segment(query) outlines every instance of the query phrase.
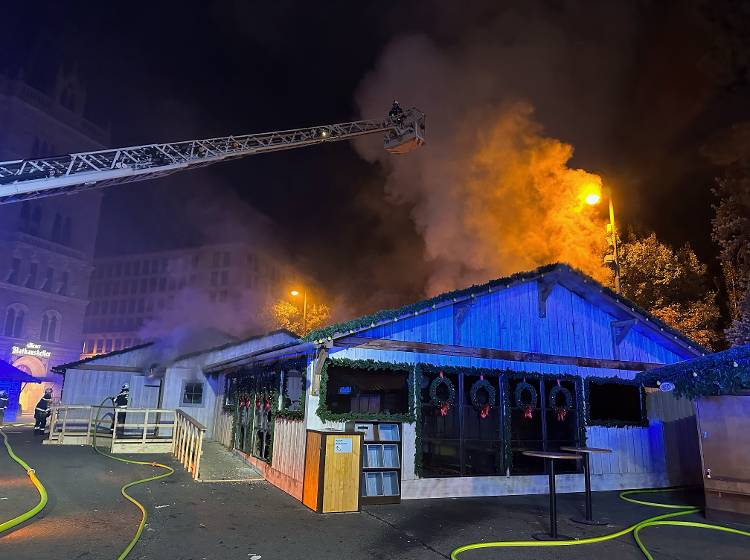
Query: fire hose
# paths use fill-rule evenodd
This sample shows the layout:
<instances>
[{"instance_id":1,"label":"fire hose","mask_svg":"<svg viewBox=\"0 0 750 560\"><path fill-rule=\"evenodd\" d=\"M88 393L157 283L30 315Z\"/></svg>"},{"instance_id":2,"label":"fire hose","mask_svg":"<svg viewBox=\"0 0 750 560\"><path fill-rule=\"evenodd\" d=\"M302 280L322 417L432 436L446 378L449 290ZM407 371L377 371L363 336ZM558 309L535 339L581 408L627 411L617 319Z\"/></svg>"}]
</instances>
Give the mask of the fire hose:
<instances>
[{"instance_id":1,"label":"fire hose","mask_svg":"<svg viewBox=\"0 0 750 560\"><path fill-rule=\"evenodd\" d=\"M620 492L619 497L625 501L641 505L680 510L672 513L668 513L647 518L619 531L595 537L581 539L550 541L507 541L485 542L464 545L453 550L450 555L451 560L458 560L458 555L466 551L487 548L549 547L559 547L592 544L611 540L632 533L637 545L647 560L655 560L645 546L640 536L640 532L647 527L666 525L714 530L750 537L750 532L740 530L719 525L698 522L676 521L671 518L697 513L702 510L698 506L683 504L669 504L641 500L629 497L633 494L672 492L686 487L673 487L660 489L639 489Z\"/></svg>"},{"instance_id":2,"label":"fire hose","mask_svg":"<svg viewBox=\"0 0 750 560\"><path fill-rule=\"evenodd\" d=\"M35 506L22 514L0 524L0 535L5 532L34 517L43 510L47 503L48 499L47 493L44 486L37 477L34 470L14 452L8 441L8 438L0 426L0 434L3 438L5 447L10 457L25 470L31 482L35 487L39 495L39 501Z\"/></svg>"},{"instance_id":3,"label":"fire hose","mask_svg":"<svg viewBox=\"0 0 750 560\"><path fill-rule=\"evenodd\" d=\"M147 510L140 502L127 493L128 489L134 486L161 479L172 475L175 471L172 467L159 463L147 461L139 461L117 457L102 451L96 446L96 437L102 409L108 400L114 401L112 397L108 397L102 401L97 414L93 429L93 437L92 446L95 451L101 455L120 462L137 465L142 465L162 468L167 470L167 472L129 482L122 486L120 490L121 495L136 506L140 511L141 515L141 519L137 529L133 537L118 557L117 560L124 560L129 554L140 538L148 518Z\"/></svg>"}]
</instances>

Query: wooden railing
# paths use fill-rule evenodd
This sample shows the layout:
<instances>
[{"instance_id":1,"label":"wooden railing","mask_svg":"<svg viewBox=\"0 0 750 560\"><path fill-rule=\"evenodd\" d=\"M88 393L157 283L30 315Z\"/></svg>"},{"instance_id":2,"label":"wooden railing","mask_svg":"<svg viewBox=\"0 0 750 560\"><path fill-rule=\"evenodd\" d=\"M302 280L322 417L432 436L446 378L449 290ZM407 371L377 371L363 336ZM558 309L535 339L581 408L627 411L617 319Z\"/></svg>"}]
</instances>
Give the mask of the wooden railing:
<instances>
[{"instance_id":1,"label":"wooden railing","mask_svg":"<svg viewBox=\"0 0 750 560\"><path fill-rule=\"evenodd\" d=\"M73 445L92 445L95 438L97 447L105 447L113 453L160 453L172 451L176 426L175 411L166 409L138 409L130 408L118 410L111 406L60 405L52 408L49 420L49 435L44 444Z\"/></svg>"},{"instance_id":2,"label":"wooden railing","mask_svg":"<svg viewBox=\"0 0 750 560\"><path fill-rule=\"evenodd\" d=\"M194 479L198 479L202 452L203 441L206 428L181 409L177 409L175 415L175 434L172 451L175 456L192 475Z\"/></svg>"}]
</instances>

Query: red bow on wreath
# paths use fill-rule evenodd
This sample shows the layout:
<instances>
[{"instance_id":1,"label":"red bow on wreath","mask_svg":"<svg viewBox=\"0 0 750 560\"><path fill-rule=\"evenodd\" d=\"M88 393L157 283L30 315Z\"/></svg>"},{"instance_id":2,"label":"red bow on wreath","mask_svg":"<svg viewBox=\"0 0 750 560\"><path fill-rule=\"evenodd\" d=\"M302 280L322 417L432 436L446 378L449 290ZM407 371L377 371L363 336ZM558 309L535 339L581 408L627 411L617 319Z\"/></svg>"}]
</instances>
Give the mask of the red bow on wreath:
<instances>
[{"instance_id":1,"label":"red bow on wreath","mask_svg":"<svg viewBox=\"0 0 750 560\"><path fill-rule=\"evenodd\" d=\"M261 402L260 397L256 397L255 405L257 410L260 410L261 406Z\"/></svg>"},{"instance_id":2,"label":"red bow on wreath","mask_svg":"<svg viewBox=\"0 0 750 560\"><path fill-rule=\"evenodd\" d=\"M265 410L268 411L270 410L271 406L271 404L270 399L266 399L265 402Z\"/></svg>"},{"instance_id":3,"label":"red bow on wreath","mask_svg":"<svg viewBox=\"0 0 750 560\"><path fill-rule=\"evenodd\" d=\"M568 411L564 408L560 407L556 409L556 414L557 420L562 423L565 419Z\"/></svg>"},{"instance_id":4,"label":"red bow on wreath","mask_svg":"<svg viewBox=\"0 0 750 560\"><path fill-rule=\"evenodd\" d=\"M524 414L524 418L527 419L531 420L533 417L533 408L531 405L527 405L523 407Z\"/></svg>"},{"instance_id":5,"label":"red bow on wreath","mask_svg":"<svg viewBox=\"0 0 750 560\"><path fill-rule=\"evenodd\" d=\"M444 417L447 416L448 412L450 408L450 404L448 402L444 402L440 404L439 409L440 414Z\"/></svg>"},{"instance_id":6,"label":"red bow on wreath","mask_svg":"<svg viewBox=\"0 0 750 560\"><path fill-rule=\"evenodd\" d=\"M480 417L483 419L487 418L490 412L491 408L489 404L485 404L480 411Z\"/></svg>"}]
</instances>

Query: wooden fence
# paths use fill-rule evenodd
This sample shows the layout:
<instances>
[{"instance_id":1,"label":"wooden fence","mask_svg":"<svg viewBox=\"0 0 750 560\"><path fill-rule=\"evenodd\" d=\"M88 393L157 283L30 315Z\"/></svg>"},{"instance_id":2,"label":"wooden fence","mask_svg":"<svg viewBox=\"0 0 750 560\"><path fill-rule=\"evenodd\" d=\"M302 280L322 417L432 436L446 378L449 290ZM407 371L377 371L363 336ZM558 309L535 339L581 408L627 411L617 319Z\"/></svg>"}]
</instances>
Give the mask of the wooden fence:
<instances>
[{"instance_id":1,"label":"wooden fence","mask_svg":"<svg viewBox=\"0 0 750 560\"><path fill-rule=\"evenodd\" d=\"M203 442L206 428L181 409L177 409L175 416L175 434L172 451L175 456L192 475L194 480L198 478L199 473Z\"/></svg>"},{"instance_id":2,"label":"wooden fence","mask_svg":"<svg viewBox=\"0 0 750 560\"><path fill-rule=\"evenodd\" d=\"M296 481L302 482L304 477L305 433L304 421L279 418L275 419L272 468Z\"/></svg>"},{"instance_id":3,"label":"wooden fence","mask_svg":"<svg viewBox=\"0 0 750 560\"><path fill-rule=\"evenodd\" d=\"M231 449L234 445L232 437L233 425L233 414L231 411L221 410L214 416L213 440L217 441L226 447Z\"/></svg>"}]
</instances>

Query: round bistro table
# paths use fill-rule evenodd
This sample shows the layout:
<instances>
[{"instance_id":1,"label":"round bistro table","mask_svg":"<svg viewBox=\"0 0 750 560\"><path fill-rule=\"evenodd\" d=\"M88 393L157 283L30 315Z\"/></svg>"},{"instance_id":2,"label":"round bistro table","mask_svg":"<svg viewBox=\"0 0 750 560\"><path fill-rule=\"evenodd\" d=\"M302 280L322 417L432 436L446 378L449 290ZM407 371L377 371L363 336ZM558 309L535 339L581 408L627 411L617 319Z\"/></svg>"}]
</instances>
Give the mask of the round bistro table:
<instances>
[{"instance_id":1,"label":"round bistro table","mask_svg":"<svg viewBox=\"0 0 750 560\"><path fill-rule=\"evenodd\" d=\"M533 534L532 537L537 540L572 540L572 538L564 535L559 535L557 525L556 494L554 460L577 460L583 457L575 453L547 451L523 451L522 454L526 456L540 458L544 459L547 467L549 486L550 533Z\"/></svg>"},{"instance_id":2,"label":"round bistro table","mask_svg":"<svg viewBox=\"0 0 750 560\"><path fill-rule=\"evenodd\" d=\"M590 525L606 525L608 521L601 519L597 520L593 518L592 507L592 497L590 471L590 463L589 456L592 454L605 454L612 453L612 449L600 448L581 447L569 446L565 446L560 449L569 452L577 453L582 456L583 460L585 483L585 518L575 517L571 518L572 521L579 523Z\"/></svg>"}]
</instances>

